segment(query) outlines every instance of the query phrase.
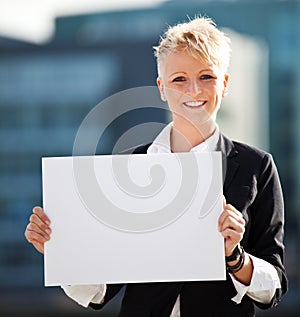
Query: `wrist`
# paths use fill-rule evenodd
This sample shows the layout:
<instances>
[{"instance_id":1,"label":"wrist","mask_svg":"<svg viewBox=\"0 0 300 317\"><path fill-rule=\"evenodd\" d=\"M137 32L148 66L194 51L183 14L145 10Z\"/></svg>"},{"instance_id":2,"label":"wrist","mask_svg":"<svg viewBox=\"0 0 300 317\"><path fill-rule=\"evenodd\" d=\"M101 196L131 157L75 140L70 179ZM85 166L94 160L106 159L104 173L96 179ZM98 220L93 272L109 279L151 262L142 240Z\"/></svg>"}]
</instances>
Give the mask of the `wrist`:
<instances>
[{"instance_id":1,"label":"wrist","mask_svg":"<svg viewBox=\"0 0 300 317\"><path fill-rule=\"evenodd\" d=\"M245 262L245 253L244 248L238 245L230 256L226 257L226 267L228 272L231 273L236 273L240 271L243 267ZM231 264L227 263L230 262L231 262Z\"/></svg>"},{"instance_id":2,"label":"wrist","mask_svg":"<svg viewBox=\"0 0 300 317\"><path fill-rule=\"evenodd\" d=\"M226 263L227 262L233 262L239 259L239 258L243 251L242 249L243 249L240 245L239 243L234 249L232 252L229 256L225 256Z\"/></svg>"}]
</instances>

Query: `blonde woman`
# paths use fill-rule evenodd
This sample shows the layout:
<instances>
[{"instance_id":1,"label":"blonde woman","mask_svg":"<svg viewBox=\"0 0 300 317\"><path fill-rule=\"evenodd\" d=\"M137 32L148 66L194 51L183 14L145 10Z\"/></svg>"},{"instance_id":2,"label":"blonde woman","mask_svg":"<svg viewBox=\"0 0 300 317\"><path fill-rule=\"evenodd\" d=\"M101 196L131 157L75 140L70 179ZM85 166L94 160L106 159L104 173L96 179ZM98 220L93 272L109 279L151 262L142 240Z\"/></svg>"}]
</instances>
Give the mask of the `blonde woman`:
<instances>
[{"instance_id":1,"label":"blonde woman","mask_svg":"<svg viewBox=\"0 0 300 317\"><path fill-rule=\"evenodd\" d=\"M159 44L155 49L158 71L157 83L162 99L167 102L174 119L158 136L153 143L136 148L135 153L160 153L217 150L222 152L225 172L223 210L219 218L218 227L224 241L227 269L227 281L127 284L119 316L126 317L142 317L155 316L159 317L228 316L255 316L255 306L266 309L276 305L287 290L287 279L283 261L284 257L283 232L284 214L282 193L276 168L270 154L250 146L230 140L220 132L216 123L216 115L227 92L229 77L227 71L230 58L230 39L217 28L211 19L200 17L187 22L170 27L161 39ZM98 309L102 307L119 292L123 285L92 285L78 286L63 286L65 293L82 305ZM35 207L25 233L26 238L43 254L44 243L50 239L50 221L40 207ZM210 253L202 256L209 257Z\"/></svg>"}]
</instances>

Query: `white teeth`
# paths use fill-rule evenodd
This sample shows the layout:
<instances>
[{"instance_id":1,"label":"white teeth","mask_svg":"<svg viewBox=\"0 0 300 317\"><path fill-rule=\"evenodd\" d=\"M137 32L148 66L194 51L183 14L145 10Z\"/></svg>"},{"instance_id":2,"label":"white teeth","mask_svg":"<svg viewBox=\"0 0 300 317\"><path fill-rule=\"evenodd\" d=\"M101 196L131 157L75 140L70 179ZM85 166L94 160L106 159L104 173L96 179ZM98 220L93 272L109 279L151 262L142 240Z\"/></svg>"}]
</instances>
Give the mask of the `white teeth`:
<instances>
[{"instance_id":1,"label":"white teeth","mask_svg":"<svg viewBox=\"0 0 300 317\"><path fill-rule=\"evenodd\" d=\"M199 107L204 105L205 103L205 101L200 102L198 101L191 101L183 103L187 106L192 107Z\"/></svg>"}]
</instances>

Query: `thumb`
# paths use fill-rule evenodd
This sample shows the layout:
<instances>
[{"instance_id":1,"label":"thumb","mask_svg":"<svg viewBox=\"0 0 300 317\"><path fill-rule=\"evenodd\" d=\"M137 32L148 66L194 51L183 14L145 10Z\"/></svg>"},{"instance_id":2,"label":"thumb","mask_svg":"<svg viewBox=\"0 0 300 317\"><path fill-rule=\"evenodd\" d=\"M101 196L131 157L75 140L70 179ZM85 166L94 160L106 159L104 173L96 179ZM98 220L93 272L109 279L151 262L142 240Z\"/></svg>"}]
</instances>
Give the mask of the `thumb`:
<instances>
[{"instance_id":1,"label":"thumb","mask_svg":"<svg viewBox=\"0 0 300 317\"><path fill-rule=\"evenodd\" d=\"M223 202L222 200L223 207L223 211L225 209L227 202L226 204L226 199L224 195L223 196Z\"/></svg>"}]
</instances>

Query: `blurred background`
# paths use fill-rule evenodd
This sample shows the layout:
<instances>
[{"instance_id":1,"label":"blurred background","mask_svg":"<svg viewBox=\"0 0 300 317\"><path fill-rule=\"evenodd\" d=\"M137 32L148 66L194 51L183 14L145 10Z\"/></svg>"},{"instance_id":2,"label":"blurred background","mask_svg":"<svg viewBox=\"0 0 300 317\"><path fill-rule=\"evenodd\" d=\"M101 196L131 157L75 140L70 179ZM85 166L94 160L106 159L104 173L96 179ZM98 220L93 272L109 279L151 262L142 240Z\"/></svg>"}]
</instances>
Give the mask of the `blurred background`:
<instances>
[{"instance_id":1,"label":"blurred background","mask_svg":"<svg viewBox=\"0 0 300 317\"><path fill-rule=\"evenodd\" d=\"M224 100L219 116L219 123L223 132L232 138L250 143L271 152L278 167L285 196L286 210L286 264L290 283L288 292L278 307L266 312L258 311L258 316L299 316L300 302L300 243L300 122L300 4L298 0L231 0L223 1L205 0L165 1L161 0L85 1L68 1L0 0L0 247L0 316L94 316L115 316L120 300L119 296L100 312L85 309L68 299L59 287L43 288L43 256L37 253L25 240L23 234L33 205L42 205L41 166L41 157L72 155L73 142L80 124L91 109L104 99L120 91L135 87L155 85L156 67L152 49L168 26L198 15L208 15L231 37L233 50L230 70L231 78L228 96ZM115 139L122 127L118 125L113 127L101 142L98 154L110 153ZM166 113L159 112L151 116L151 121L167 123L170 119ZM106 124L114 110L108 108L106 114L98 124ZM139 135L138 143L148 140L149 135ZM127 121L136 124L136 118L128 117Z\"/></svg>"}]
</instances>

